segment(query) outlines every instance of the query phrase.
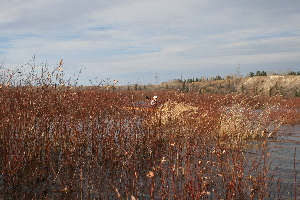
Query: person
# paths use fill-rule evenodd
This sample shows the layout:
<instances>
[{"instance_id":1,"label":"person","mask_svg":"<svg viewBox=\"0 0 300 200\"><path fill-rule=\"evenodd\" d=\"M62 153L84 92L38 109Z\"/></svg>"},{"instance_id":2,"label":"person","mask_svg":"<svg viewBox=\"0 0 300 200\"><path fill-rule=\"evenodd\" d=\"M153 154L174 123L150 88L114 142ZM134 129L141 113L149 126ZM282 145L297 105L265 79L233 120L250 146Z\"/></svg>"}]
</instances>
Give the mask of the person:
<instances>
[{"instance_id":1,"label":"person","mask_svg":"<svg viewBox=\"0 0 300 200\"><path fill-rule=\"evenodd\" d=\"M158 102L157 101L157 96L153 96L152 100L151 98L150 104L152 107L156 107Z\"/></svg>"}]
</instances>

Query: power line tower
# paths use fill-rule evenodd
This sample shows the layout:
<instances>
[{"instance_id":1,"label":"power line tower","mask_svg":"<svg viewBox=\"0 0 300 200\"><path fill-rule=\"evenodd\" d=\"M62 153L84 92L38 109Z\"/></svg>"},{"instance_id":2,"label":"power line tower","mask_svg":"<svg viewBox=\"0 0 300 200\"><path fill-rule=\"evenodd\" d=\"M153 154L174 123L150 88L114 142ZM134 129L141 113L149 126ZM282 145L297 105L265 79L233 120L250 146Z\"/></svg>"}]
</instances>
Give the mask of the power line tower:
<instances>
[{"instance_id":1,"label":"power line tower","mask_svg":"<svg viewBox=\"0 0 300 200\"><path fill-rule=\"evenodd\" d=\"M239 64L236 70L237 70L237 78L240 78L240 64Z\"/></svg>"},{"instance_id":2,"label":"power line tower","mask_svg":"<svg viewBox=\"0 0 300 200\"><path fill-rule=\"evenodd\" d=\"M156 80L156 84L158 84L158 78L159 80L158 74L157 72L155 77L154 77Z\"/></svg>"}]
</instances>

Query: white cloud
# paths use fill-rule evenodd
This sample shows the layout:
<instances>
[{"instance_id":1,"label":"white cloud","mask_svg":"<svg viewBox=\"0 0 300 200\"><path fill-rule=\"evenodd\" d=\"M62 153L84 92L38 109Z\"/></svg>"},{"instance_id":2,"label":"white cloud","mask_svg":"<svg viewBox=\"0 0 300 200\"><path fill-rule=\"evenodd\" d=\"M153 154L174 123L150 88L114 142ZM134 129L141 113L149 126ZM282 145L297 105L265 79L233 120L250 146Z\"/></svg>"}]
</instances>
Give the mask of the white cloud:
<instances>
[{"instance_id":1,"label":"white cloud","mask_svg":"<svg viewBox=\"0 0 300 200\"><path fill-rule=\"evenodd\" d=\"M126 84L128 79L133 80L135 72L144 77L149 76L153 78L153 74L161 72L166 81L173 79L172 75L177 72L194 75L196 70L213 74L213 70L217 69L216 74L228 74L238 64L245 66L253 66L266 67L273 66L275 71L281 66L296 70L295 63L299 63L300 21L300 1L296 0L285 1L275 0L271 2L258 0L248 1L241 0L225 1L220 0L202 1L173 1L169 0L161 1L155 0L151 1L125 0L96 1L92 0L81 1L59 0L3 0L2 5L5 9L0 14L0 27L1 31L0 44L0 56L5 58L7 63L13 64L28 60L35 54L41 61L46 60L54 66L62 57L69 70L87 67L85 77L97 75L105 77L117 75L120 83Z\"/></svg>"}]
</instances>

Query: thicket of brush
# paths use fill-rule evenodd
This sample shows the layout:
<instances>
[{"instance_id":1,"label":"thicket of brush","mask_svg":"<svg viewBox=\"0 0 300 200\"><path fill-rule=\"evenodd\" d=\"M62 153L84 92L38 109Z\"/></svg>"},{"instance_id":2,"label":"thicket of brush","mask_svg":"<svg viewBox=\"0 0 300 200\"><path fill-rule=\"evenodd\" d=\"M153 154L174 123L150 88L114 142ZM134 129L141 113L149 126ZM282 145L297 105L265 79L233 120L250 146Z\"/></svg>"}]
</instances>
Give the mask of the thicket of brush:
<instances>
[{"instance_id":1,"label":"thicket of brush","mask_svg":"<svg viewBox=\"0 0 300 200\"><path fill-rule=\"evenodd\" d=\"M50 77L60 77L60 66L48 76L43 72L42 76L36 76L35 84L23 81L20 85L7 84L13 80L13 76L2 80L0 91L0 172L0 198L7 199L205 199L262 199L274 194L281 196L280 187L273 184L272 176L268 170L268 155L266 149L266 138L270 136L274 137L281 123L299 123L299 99L284 99L280 97L249 97L238 95L211 95L162 91L157 93L161 101L159 110L155 111L122 109L130 106L135 102L143 100L142 93L129 91L121 93L102 91L95 87L85 88L56 85ZM259 139L255 143L258 147L256 152L248 148L253 138ZM68 85L59 78L61 84Z\"/></svg>"}]
</instances>

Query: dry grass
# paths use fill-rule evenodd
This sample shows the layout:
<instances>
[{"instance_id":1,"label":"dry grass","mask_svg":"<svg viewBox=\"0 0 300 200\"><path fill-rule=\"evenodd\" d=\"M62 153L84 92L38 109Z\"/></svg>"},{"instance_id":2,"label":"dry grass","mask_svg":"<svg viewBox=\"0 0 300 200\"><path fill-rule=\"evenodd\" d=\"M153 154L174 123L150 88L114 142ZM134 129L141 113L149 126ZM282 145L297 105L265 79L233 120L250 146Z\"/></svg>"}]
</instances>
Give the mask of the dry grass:
<instances>
[{"instance_id":1,"label":"dry grass","mask_svg":"<svg viewBox=\"0 0 300 200\"><path fill-rule=\"evenodd\" d=\"M267 108L260 110L256 110L252 107L241 103L237 103L230 107L225 106L221 115L220 122L220 126L219 135L220 139L226 138L232 140L238 139L237 141L241 139L251 139L275 136L280 127L282 123L280 120L272 119L271 115L277 110L277 107L272 106L268 106Z\"/></svg>"},{"instance_id":2,"label":"dry grass","mask_svg":"<svg viewBox=\"0 0 300 200\"><path fill-rule=\"evenodd\" d=\"M153 199L260 199L268 197L272 176L268 175L268 158L265 140L258 142L258 154L251 154L245 147L249 138L254 138L265 129L275 133L274 128L297 114L297 109L292 110L295 100L291 99L283 107L281 99L270 99L263 97L250 97L238 95L201 95L194 93L181 93L170 91L157 92L161 102L160 111L146 110L123 109L142 99L142 93L129 91L119 93L100 90L96 87L86 88L51 85L35 86L31 85L13 86L3 83L0 91L1 120L0 125L0 198L5 199ZM289 115L285 111L278 117L278 110L290 109ZM38 82L47 82L42 76ZM275 116L279 121L274 120Z\"/></svg>"}]
</instances>

